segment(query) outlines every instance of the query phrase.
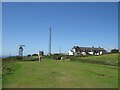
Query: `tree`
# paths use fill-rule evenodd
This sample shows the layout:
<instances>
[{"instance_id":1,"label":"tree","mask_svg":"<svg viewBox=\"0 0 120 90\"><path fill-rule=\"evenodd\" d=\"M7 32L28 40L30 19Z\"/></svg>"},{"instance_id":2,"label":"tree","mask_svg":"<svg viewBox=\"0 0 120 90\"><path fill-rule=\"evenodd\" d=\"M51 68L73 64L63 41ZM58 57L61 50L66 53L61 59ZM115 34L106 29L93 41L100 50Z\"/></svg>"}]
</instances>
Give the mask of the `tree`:
<instances>
[{"instance_id":1,"label":"tree","mask_svg":"<svg viewBox=\"0 0 120 90\"><path fill-rule=\"evenodd\" d=\"M113 49L112 48L111 53L119 53L119 50L117 49Z\"/></svg>"},{"instance_id":2,"label":"tree","mask_svg":"<svg viewBox=\"0 0 120 90\"><path fill-rule=\"evenodd\" d=\"M28 54L27 57L30 57L31 55L32 54Z\"/></svg>"}]
</instances>

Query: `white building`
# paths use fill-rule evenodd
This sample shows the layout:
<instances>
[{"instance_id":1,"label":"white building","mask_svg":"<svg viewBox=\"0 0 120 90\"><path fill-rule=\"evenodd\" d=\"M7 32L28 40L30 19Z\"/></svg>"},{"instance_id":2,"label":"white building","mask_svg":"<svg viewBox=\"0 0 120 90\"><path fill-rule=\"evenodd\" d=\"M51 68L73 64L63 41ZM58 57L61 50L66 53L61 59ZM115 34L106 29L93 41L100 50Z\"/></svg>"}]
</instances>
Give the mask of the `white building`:
<instances>
[{"instance_id":1,"label":"white building","mask_svg":"<svg viewBox=\"0 0 120 90\"><path fill-rule=\"evenodd\" d=\"M75 46L70 50L69 49L68 54L71 55L101 55L106 53L107 52L104 48L98 47L100 48L90 47L83 47Z\"/></svg>"}]
</instances>

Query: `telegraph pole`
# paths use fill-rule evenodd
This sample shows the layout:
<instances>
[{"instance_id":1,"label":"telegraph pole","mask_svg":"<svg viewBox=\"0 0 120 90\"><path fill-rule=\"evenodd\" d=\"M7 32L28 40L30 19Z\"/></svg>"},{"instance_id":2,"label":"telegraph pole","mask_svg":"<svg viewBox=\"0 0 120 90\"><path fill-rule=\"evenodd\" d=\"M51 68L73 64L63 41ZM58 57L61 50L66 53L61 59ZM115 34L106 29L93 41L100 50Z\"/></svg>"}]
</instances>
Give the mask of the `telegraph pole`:
<instances>
[{"instance_id":1,"label":"telegraph pole","mask_svg":"<svg viewBox=\"0 0 120 90\"><path fill-rule=\"evenodd\" d=\"M51 26L49 29L49 55L51 55Z\"/></svg>"}]
</instances>

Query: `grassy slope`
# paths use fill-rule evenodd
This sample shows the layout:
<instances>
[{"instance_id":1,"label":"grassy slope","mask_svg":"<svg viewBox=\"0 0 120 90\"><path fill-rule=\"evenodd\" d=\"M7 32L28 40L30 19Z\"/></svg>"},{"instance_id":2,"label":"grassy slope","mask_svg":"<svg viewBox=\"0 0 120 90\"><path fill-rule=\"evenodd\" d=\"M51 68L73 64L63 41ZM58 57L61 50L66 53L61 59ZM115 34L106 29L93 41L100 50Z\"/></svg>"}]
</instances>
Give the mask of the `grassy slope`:
<instances>
[{"instance_id":1,"label":"grassy slope","mask_svg":"<svg viewBox=\"0 0 120 90\"><path fill-rule=\"evenodd\" d=\"M84 58L94 60L107 60L114 61L118 62L118 54L104 54L106 55L95 56L83 57Z\"/></svg>"},{"instance_id":2,"label":"grassy slope","mask_svg":"<svg viewBox=\"0 0 120 90\"><path fill-rule=\"evenodd\" d=\"M55 88L55 87L59 88L66 87L76 87L85 88L89 88L94 87L92 88L99 87L97 88L108 87L118 87L117 82L118 84L118 76L117 67L104 65L92 64L78 62L64 61L60 61L48 60L46 59L41 62L36 62L38 61L32 62L17 62L15 66L16 69L15 70L13 73L3 77L3 87L16 88L14 87L21 88L26 87L31 88L50 87L48 88L52 87Z\"/></svg>"},{"instance_id":3,"label":"grassy slope","mask_svg":"<svg viewBox=\"0 0 120 90\"><path fill-rule=\"evenodd\" d=\"M118 54L104 54L106 55L96 56L92 56L84 57L80 57L80 59L91 61L96 61L104 63L102 64L114 65L118 65Z\"/></svg>"}]
</instances>

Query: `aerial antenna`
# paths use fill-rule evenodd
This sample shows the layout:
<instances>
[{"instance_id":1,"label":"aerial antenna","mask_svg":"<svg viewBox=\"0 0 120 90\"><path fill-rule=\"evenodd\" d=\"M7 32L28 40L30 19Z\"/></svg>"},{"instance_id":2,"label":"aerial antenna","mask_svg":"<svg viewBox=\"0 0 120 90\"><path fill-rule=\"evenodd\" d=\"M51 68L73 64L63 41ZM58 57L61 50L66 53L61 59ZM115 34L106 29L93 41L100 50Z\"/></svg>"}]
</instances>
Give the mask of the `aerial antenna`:
<instances>
[{"instance_id":1,"label":"aerial antenna","mask_svg":"<svg viewBox=\"0 0 120 90\"><path fill-rule=\"evenodd\" d=\"M60 46L59 54L61 54L61 48Z\"/></svg>"},{"instance_id":2,"label":"aerial antenna","mask_svg":"<svg viewBox=\"0 0 120 90\"><path fill-rule=\"evenodd\" d=\"M19 56L22 57L23 55L23 47L25 47L25 45L19 45Z\"/></svg>"},{"instance_id":3,"label":"aerial antenna","mask_svg":"<svg viewBox=\"0 0 120 90\"><path fill-rule=\"evenodd\" d=\"M8 57L11 57L11 53L9 54L10 56Z\"/></svg>"},{"instance_id":4,"label":"aerial antenna","mask_svg":"<svg viewBox=\"0 0 120 90\"><path fill-rule=\"evenodd\" d=\"M49 55L51 55L51 26L49 29Z\"/></svg>"}]
</instances>

